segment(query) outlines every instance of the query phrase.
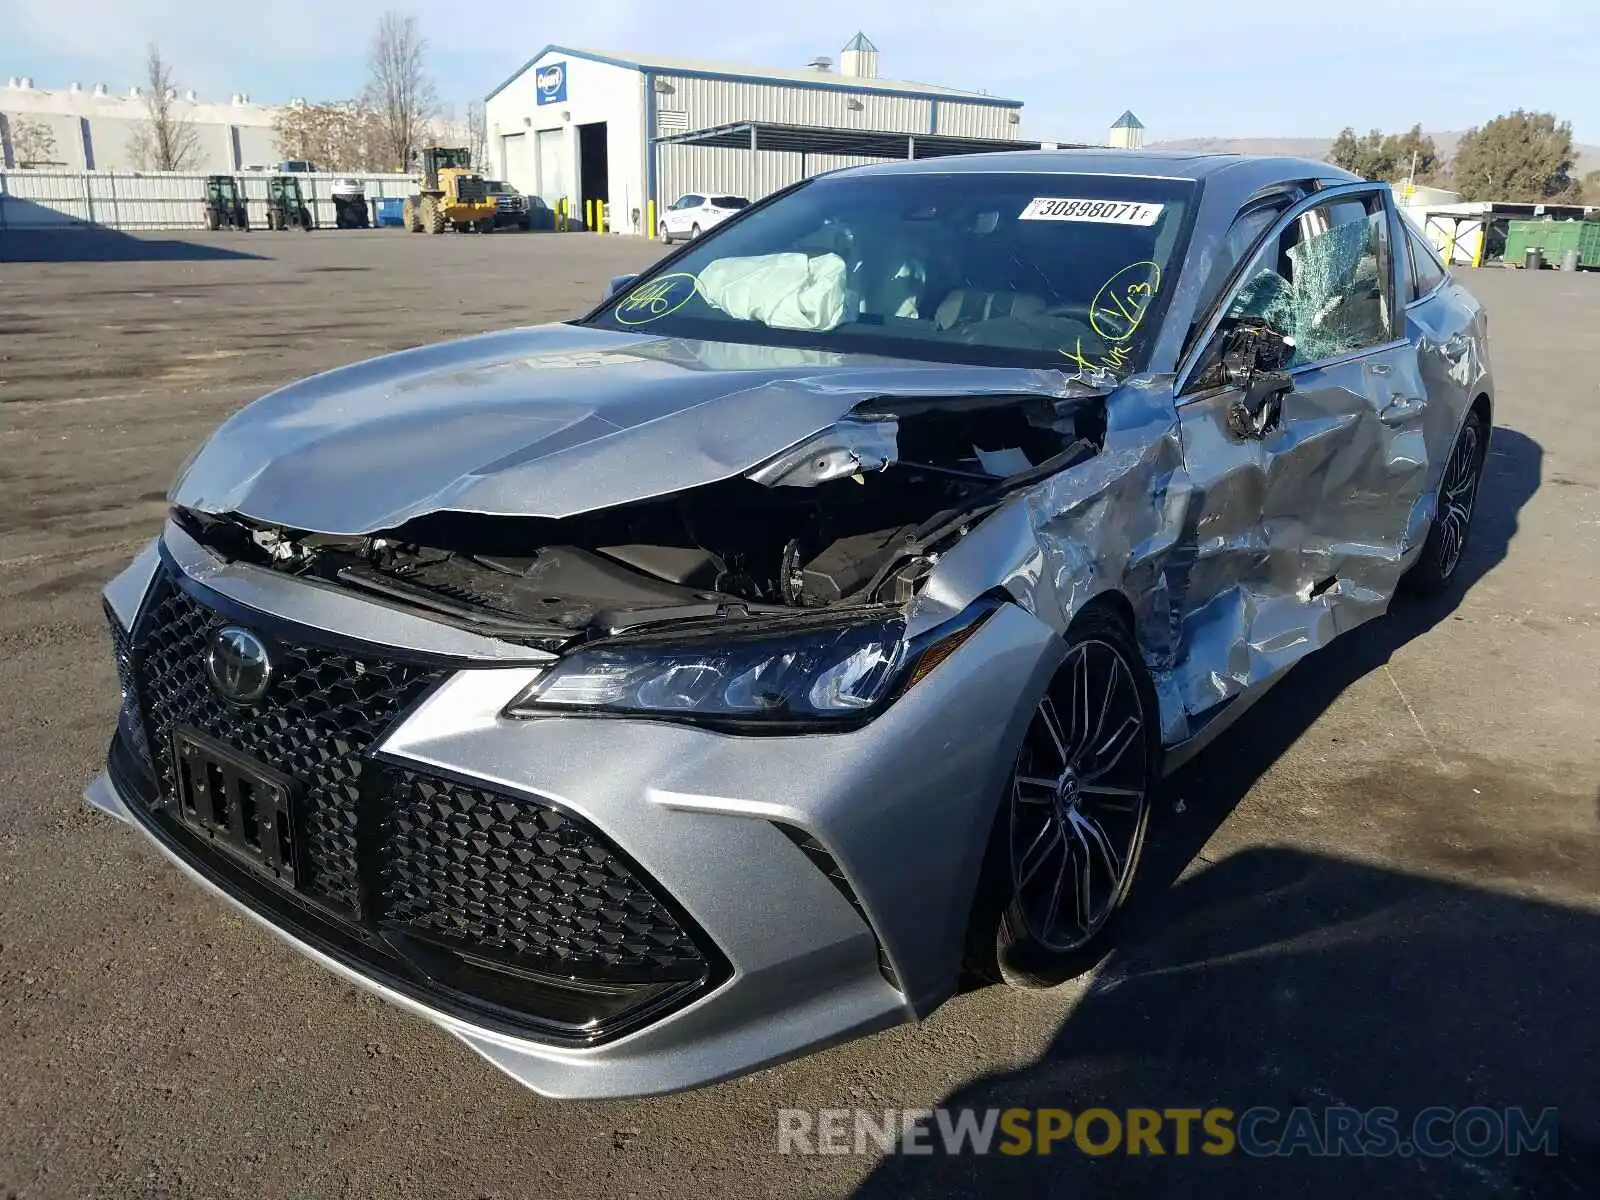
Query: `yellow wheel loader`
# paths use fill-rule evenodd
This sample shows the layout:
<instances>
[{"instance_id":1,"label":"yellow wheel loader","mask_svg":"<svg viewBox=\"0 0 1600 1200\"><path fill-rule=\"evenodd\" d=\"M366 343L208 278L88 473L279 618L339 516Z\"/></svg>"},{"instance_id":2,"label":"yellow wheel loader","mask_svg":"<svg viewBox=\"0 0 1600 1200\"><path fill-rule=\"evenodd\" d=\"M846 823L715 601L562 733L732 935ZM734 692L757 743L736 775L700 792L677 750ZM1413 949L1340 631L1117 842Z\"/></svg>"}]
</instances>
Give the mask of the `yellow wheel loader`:
<instances>
[{"instance_id":1,"label":"yellow wheel loader","mask_svg":"<svg viewBox=\"0 0 1600 1200\"><path fill-rule=\"evenodd\" d=\"M428 147L420 153L422 184L420 192L407 198L403 206L403 223L409 231L437 234L453 229L458 232L492 232L497 208L495 199L488 195L483 175L471 169L471 153L465 148Z\"/></svg>"}]
</instances>

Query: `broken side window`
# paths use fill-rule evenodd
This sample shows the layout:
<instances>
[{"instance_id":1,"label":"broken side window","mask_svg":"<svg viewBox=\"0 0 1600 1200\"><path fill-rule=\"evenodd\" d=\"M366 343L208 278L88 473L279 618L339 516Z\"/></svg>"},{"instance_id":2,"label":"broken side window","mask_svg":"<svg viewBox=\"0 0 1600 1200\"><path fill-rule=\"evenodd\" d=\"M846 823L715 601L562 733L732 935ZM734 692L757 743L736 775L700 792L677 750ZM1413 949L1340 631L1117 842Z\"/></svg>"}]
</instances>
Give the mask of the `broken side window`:
<instances>
[{"instance_id":1,"label":"broken side window","mask_svg":"<svg viewBox=\"0 0 1600 1200\"><path fill-rule=\"evenodd\" d=\"M1242 285L1229 308L1229 317L1259 317L1295 341L1291 367L1337 357L1391 341L1393 333L1387 214L1378 195L1359 198L1342 197L1310 209L1262 248L1245 272Z\"/></svg>"}]
</instances>

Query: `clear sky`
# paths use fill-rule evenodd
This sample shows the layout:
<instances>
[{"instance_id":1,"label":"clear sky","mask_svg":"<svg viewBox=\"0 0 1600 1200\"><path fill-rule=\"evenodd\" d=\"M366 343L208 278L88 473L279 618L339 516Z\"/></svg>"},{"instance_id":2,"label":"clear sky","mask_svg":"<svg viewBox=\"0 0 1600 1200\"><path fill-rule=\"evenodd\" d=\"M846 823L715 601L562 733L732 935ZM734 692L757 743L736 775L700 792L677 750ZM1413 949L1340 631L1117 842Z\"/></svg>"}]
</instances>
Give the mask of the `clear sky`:
<instances>
[{"instance_id":1,"label":"clear sky","mask_svg":"<svg viewBox=\"0 0 1600 1200\"><path fill-rule=\"evenodd\" d=\"M1039 139L1100 140L1112 119L1130 107L1147 126L1147 137L1332 135L1342 127L1461 129L1517 107L1547 110L1572 121L1577 140L1600 143L1600 0L1342 0L1338 3L1219 3L1214 0L1026 0L909 2L905 0L587 0L562 5L531 0L408 5L406 0L260 0L230 5L208 0L0 0L0 78L30 74L39 88L104 82L119 91L138 81L144 45L155 38L176 67L180 83L214 99L243 90L259 101L340 99L360 90L371 29L385 8L419 12L441 98L458 106L486 93L547 42L752 64L799 67L818 54L832 56L860 28L878 45L881 75L988 92L1025 101L1024 132Z\"/></svg>"}]
</instances>

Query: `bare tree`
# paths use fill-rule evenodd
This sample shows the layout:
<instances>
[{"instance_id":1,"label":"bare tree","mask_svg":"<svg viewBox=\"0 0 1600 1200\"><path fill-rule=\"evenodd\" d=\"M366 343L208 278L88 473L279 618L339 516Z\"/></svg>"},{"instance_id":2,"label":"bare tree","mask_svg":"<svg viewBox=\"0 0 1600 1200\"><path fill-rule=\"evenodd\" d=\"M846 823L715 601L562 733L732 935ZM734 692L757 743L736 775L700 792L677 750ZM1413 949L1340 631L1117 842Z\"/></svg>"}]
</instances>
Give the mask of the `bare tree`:
<instances>
[{"instance_id":1,"label":"bare tree","mask_svg":"<svg viewBox=\"0 0 1600 1200\"><path fill-rule=\"evenodd\" d=\"M473 101L468 104L467 117L468 147L472 156L473 165L483 171L488 171L488 144L485 105L482 101Z\"/></svg>"},{"instance_id":2,"label":"bare tree","mask_svg":"<svg viewBox=\"0 0 1600 1200\"><path fill-rule=\"evenodd\" d=\"M437 93L425 67L426 40L422 37L416 17L389 11L381 17L369 51L369 78L363 102L377 114L381 146L390 166L406 171L410 167L412 151L419 148L425 137L427 124L437 109Z\"/></svg>"},{"instance_id":3,"label":"bare tree","mask_svg":"<svg viewBox=\"0 0 1600 1200\"><path fill-rule=\"evenodd\" d=\"M390 167L376 113L358 99L310 104L300 102L286 106L274 116L274 128L281 158L309 160L322 170L339 171L380 171Z\"/></svg>"},{"instance_id":4,"label":"bare tree","mask_svg":"<svg viewBox=\"0 0 1600 1200\"><path fill-rule=\"evenodd\" d=\"M42 120L31 120L25 117L18 117L12 124L12 141L14 158L20 169L65 165L56 160L56 140L50 125Z\"/></svg>"},{"instance_id":5,"label":"bare tree","mask_svg":"<svg viewBox=\"0 0 1600 1200\"><path fill-rule=\"evenodd\" d=\"M139 168L147 170L182 171L195 167L199 154L199 135L190 120L178 111L175 78L171 64L164 59L157 44L151 43L147 52L145 105L147 118L130 142L129 149Z\"/></svg>"}]
</instances>

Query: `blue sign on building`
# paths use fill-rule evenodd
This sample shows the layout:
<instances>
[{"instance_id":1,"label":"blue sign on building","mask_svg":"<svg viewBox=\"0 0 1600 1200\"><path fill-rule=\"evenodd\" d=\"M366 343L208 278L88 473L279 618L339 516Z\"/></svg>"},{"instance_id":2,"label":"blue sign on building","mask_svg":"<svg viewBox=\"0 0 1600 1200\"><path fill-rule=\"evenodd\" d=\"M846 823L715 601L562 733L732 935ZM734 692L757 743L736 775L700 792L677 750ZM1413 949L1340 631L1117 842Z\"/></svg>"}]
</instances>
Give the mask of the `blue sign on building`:
<instances>
[{"instance_id":1,"label":"blue sign on building","mask_svg":"<svg viewBox=\"0 0 1600 1200\"><path fill-rule=\"evenodd\" d=\"M536 74L537 103L542 105L567 101L567 62L556 62L539 68Z\"/></svg>"}]
</instances>

